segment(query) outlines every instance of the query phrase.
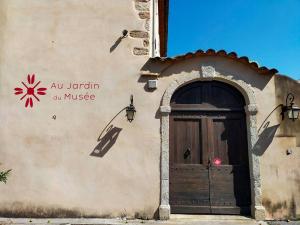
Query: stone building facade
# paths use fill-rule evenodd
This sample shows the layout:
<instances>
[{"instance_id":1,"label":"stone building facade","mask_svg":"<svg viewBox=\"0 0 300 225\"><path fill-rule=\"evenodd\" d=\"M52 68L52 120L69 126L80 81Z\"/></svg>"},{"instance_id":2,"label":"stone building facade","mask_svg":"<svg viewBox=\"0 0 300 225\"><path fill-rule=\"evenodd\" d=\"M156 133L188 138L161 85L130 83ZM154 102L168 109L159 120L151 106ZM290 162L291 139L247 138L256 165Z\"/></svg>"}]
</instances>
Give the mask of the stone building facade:
<instances>
[{"instance_id":1,"label":"stone building facade","mask_svg":"<svg viewBox=\"0 0 300 225\"><path fill-rule=\"evenodd\" d=\"M262 219L298 218L300 213L300 120L293 121L280 115L288 93L293 93L295 105L300 105L300 86L298 82L280 74L274 69L269 69L236 54L209 49L172 58L166 58L168 0L59 1L1 0L0 5L0 75L1 133L0 137L1 167L13 169L7 183L0 186L0 215L7 217L104 217L153 218L168 219L172 211L172 175L170 171L170 153L173 148L170 123L174 109L173 100L176 93L191 85L218 84L242 97L245 132L244 151L247 157L250 197L249 205L252 217ZM124 108L129 105L131 94L137 114L131 123L127 121ZM227 133L240 135L239 129L230 129ZM224 206L218 213L227 213ZM191 206L199 208L195 200ZM183 196L189 194L183 189ZM177 213L185 213L178 208Z\"/></svg>"}]
</instances>

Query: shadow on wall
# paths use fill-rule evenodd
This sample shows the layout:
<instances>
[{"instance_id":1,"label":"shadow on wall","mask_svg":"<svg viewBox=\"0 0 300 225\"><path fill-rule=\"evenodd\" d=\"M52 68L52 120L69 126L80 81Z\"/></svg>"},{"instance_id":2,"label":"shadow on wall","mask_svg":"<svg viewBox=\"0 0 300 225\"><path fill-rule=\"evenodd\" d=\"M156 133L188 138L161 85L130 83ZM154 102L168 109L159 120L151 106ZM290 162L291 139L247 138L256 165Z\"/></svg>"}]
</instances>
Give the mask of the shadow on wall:
<instances>
[{"instance_id":1,"label":"shadow on wall","mask_svg":"<svg viewBox=\"0 0 300 225\"><path fill-rule=\"evenodd\" d=\"M110 53L112 53L117 47L121 42L123 38L121 37L120 36L110 48Z\"/></svg>"},{"instance_id":2,"label":"shadow on wall","mask_svg":"<svg viewBox=\"0 0 300 225\"><path fill-rule=\"evenodd\" d=\"M101 138L100 138L99 142L95 148L90 155L93 156L99 157L103 157L110 149L115 143L122 129L123 128L115 127L112 124L106 131L105 135Z\"/></svg>"},{"instance_id":3,"label":"shadow on wall","mask_svg":"<svg viewBox=\"0 0 300 225\"><path fill-rule=\"evenodd\" d=\"M268 147L272 142L276 132L280 124L275 125L270 127L268 127L269 123L269 121L264 128L264 129L258 137L258 139L254 147L253 148L253 153L258 156L262 156Z\"/></svg>"},{"instance_id":4,"label":"shadow on wall","mask_svg":"<svg viewBox=\"0 0 300 225\"><path fill-rule=\"evenodd\" d=\"M120 36L110 48L110 53L111 53L116 49L123 39L127 37L128 32L127 30L123 30L122 35L123 36Z\"/></svg>"},{"instance_id":5,"label":"shadow on wall","mask_svg":"<svg viewBox=\"0 0 300 225\"><path fill-rule=\"evenodd\" d=\"M258 139L254 147L253 148L253 153L258 156L262 156L266 150L272 142L276 133L278 128L279 128L280 124L274 125L269 127L270 123L269 119L272 115L274 113L279 114L278 110L281 110L281 104L279 104L272 110L264 120L258 130Z\"/></svg>"},{"instance_id":6,"label":"shadow on wall","mask_svg":"<svg viewBox=\"0 0 300 225\"><path fill-rule=\"evenodd\" d=\"M122 129L123 128L115 127L111 124L114 119L122 112L127 108L125 107L119 111L109 122L102 131L99 136L97 140L99 142L92 152L91 152L90 156L103 157L110 149L115 143ZM105 131L105 133L103 137L102 136Z\"/></svg>"}]
</instances>

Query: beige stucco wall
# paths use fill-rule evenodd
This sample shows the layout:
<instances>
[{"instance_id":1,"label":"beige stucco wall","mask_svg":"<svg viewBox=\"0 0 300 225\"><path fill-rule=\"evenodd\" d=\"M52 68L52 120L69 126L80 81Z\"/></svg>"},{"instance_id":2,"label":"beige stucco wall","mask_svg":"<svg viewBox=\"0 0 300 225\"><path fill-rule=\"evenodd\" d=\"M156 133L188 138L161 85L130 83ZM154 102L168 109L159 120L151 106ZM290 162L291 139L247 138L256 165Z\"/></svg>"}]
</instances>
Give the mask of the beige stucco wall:
<instances>
[{"instance_id":1,"label":"beige stucco wall","mask_svg":"<svg viewBox=\"0 0 300 225\"><path fill-rule=\"evenodd\" d=\"M258 109L257 122L260 137L264 137L255 149L261 157L261 174L264 205L267 209L269 219L300 214L299 168L300 162L299 133L293 133L293 128L288 134L280 127L279 109L266 118L280 102L281 95L277 94L278 86L277 77L259 74L248 66L230 59L210 56L193 58L171 64L165 62L163 66L150 62L150 68L155 71L165 68L158 78L158 87L155 91L147 89L146 81L151 77L140 76L140 70L148 60L147 56L132 55L134 47L142 45L142 39L128 37L123 39L111 53L111 48L121 35L122 30L144 30L144 22L139 18L133 1L129 0L62 1L0 0L0 15L0 115L1 129L0 140L1 168L9 168L13 170L6 185L0 184L0 214L8 216L52 216L73 217L86 216L111 217L120 216L152 218L158 209L160 199L160 117L159 108L163 94L173 80L187 74L199 74L201 66L212 66L219 75L243 81L254 91ZM25 101L20 101L20 95L14 95L14 88L22 86L21 81L26 81L27 75L34 73L42 86L48 88L46 96L40 96L40 102L34 101L34 108L24 108ZM101 132L112 118L124 107L128 105L130 93L134 95L134 101L137 111L135 120L131 123L127 122L123 111L112 123L114 134L103 132L101 143L110 140L111 145L106 153L101 156L94 149L99 144L97 140ZM72 90L51 88L54 83L67 85L71 82L78 83L94 82L100 84L100 89ZM52 99L57 95L62 96L69 92L75 94L95 94L95 100L69 101ZM290 155L284 154L288 148L292 148L294 152ZM299 84L291 86L294 92L299 89ZM282 202L283 208L273 207ZM299 120L291 126L299 126ZM290 211L292 202L296 206ZM299 90L295 96L300 99Z\"/></svg>"},{"instance_id":2,"label":"beige stucco wall","mask_svg":"<svg viewBox=\"0 0 300 225\"><path fill-rule=\"evenodd\" d=\"M270 145L269 146L262 156L262 173L263 181L262 185L263 193L263 201L268 213L268 218L300 218L300 152L300 120L294 121L294 122L285 118L282 122L280 115L281 108L279 107L273 114L277 115L277 120L271 121L268 128L262 129L261 133L265 132L262 136L270 140L264 142ZM275 95L276 106L280 104L285 104L286 97L288 93L293 93L295 97L295 104L300 105L300 84L290 78L279 75L274 77ZM287 150L291 150L292 154L287 154ZM265 124L271 120L267 119ZM270 107L269 111L272 111Z\"/></svg>"},{"instance_id":3,"label":"beige stucco wall","mask_svg":"<svg viewBox=\"0 0 300 225\"><path fill-rule=\"evenodd\" d=\"M153 216L159 204L159 119L154 119L154 113L159 105L159 99L144 92L143 84L138 82L140 69L147 60L148 56L133 56L133 47L142 46L142 39L124 38L111 54L110 49L121 35L123 30L144 30L144 21L139 18L132 0L46 1L1 0L0 55L0 106L1 132L0 136L1 168L11 168L12 172L7 184L0 185L0 212L7 215L26 216L113 216L128 215ZM97 144L97 140L104 127L123 107L128 105L130 94L134 94L134 100L138 113L133 123L126 122L125 111L112 122L114 126L122 129L113 147L102 157L90 156ZM40 102L34 101L34 108L24 108L25 101L20 101L20 96L14 95L14 87L22 87L21 81L26 82L27 74L34 74L41 82L40 87L48 87L47 94L40 97ZM83 101L53 100L54 95L62 95L70 91L65 89L59 90L50 88L52 83L89 82L100 83L100 89L92 90L72 90L70 93L95 94L95 100Z\"/></svg>"}]
</instances>

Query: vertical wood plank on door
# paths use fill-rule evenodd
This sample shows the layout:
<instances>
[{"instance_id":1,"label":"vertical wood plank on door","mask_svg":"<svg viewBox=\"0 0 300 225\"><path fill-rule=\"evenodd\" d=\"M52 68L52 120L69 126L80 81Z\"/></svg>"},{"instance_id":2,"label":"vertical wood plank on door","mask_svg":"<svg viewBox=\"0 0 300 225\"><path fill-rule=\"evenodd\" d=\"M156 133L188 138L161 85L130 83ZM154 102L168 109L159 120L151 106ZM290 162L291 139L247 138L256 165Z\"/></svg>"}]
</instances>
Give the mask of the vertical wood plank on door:
<instances>
[{"instance_id":1,"label":"vertical wood plank on door","mask_svg":"<svg viewBox=\"0 0 300 225\"><path fill-rule=\"evenodd\" d=\"M170 153L170 197L171 213L210 213L209 192L209 184L206 165L202 165L202 150L201 137L202 131L201 120L197 119L191 119L175 118L171 116L170 123L170 135L173 137L169 140L174 142L175 144L170 143L170 147L173 148ZM184 154L189 147L191 154L187 159L184 159Z\"/></svg>"}]
</instances>

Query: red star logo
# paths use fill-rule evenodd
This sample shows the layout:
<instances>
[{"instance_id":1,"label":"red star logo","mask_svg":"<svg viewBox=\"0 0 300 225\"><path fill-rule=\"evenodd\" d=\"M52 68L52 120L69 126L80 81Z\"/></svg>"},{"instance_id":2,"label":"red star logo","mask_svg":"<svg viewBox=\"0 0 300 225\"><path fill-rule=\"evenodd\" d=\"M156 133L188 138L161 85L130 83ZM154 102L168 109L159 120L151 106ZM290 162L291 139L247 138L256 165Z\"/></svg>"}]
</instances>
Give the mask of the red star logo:
<instances>
[{"instance_id":1,"label":"red star logo","mask_svg":"<svg viewBox=\"0 0 300 225\"><path fill-rule=\"evenodd\" d=\"M35 74L30 75L29 73L27 77L28 85L27 85L23 82L21 82L26 89L23 90L23 88L16 87L14 90L15 90L15 95L24 94L20 99L21 100L22 100L26 97L25 107L29 107L27 106L33 107L33 99L34 97L37 101L41 101L40 100L37 95L45 95L46 93L47 88L42 88L44 87L37 88L37 87L41 82L42 81L38 81L35 85Z\"/></svg>"}]
</instances>

